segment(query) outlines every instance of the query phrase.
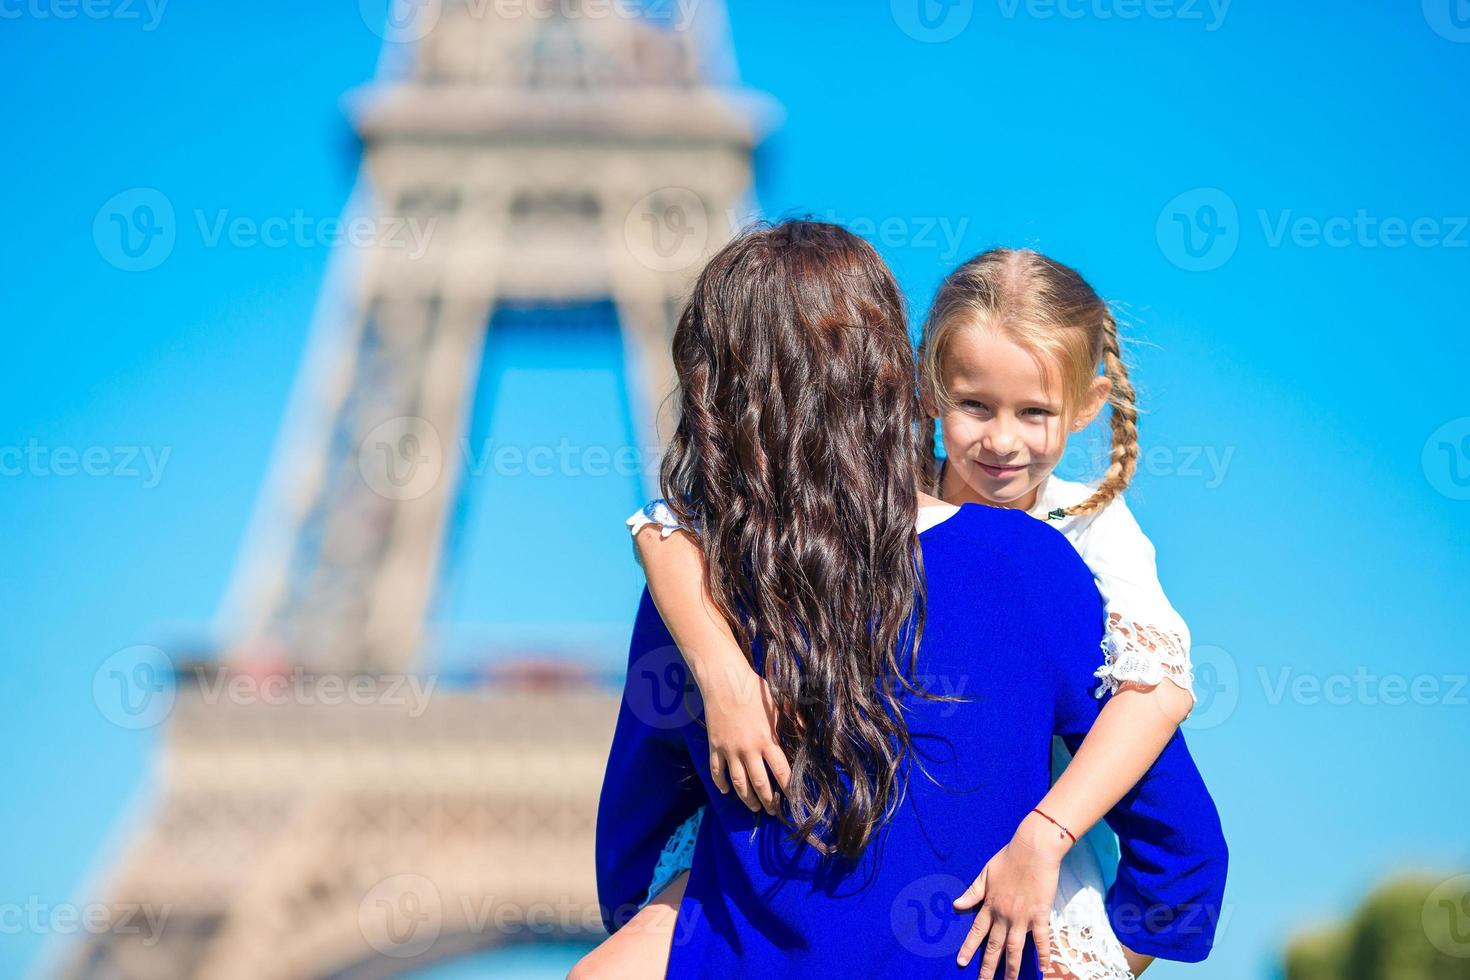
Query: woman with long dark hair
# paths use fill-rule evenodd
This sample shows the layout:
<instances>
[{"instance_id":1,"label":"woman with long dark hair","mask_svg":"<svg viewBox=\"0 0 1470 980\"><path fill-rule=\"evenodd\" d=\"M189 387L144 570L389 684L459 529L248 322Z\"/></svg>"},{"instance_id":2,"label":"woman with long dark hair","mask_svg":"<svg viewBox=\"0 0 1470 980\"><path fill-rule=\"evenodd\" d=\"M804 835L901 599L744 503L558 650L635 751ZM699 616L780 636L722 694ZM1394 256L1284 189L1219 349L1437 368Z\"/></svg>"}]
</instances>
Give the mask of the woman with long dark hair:
<instances>
[{"instance_id":1,"label":"woman with long dark hair","mask_svg":"<svg viewBox=\"0 0 1470 980\"><path fill-rule=\"evenodd\" d=\"M744 649L759 644L783 743L793 747L785 801L795 829L806 841L853 856L860 852L896 793L897 759L909 746L897 695L910 686L899 655L901 638L921 628L923 588L915 525L921 501L944 508L943 502L919 493L919 413L913 358L901 293L884 262L865 241L833 224L792 222L744 235L716 257L699 280L674 336L673 355L680 386L680 419L663 465L663 492L679 519L701 529L708 589Z\"/></svg>"},{"instance_id":2,"label":"woman with long dark hair","mask_svg":"<svg viewBox=\"0 0 1470 980\"><path fill-rule=\"evenodd\" d=\"M673 353L680 384L680 422L663 470L663 491L680 524L698 530L706 592L749 655L790 765L779 800L757 814L718 792L723 774L712 770L703 709L676 643L645 593L633 639L629 676L598 815L598 870L604 922L615 937L577 966L579 976L614 975L632 963L657 976L676 924L669 975L901 974L949 965L967 926L950 904L966 887L953 873L983 865L1046 787L1052 733L1079 741L1099 709L1088 687L1103 616L1092 577L1060 535L1015 512L947 505L920 492L921 426L914 362L897 282L869 245L834 225L792 221L741 235L702 272L678 326ZM1143 862L1123 861L1115 901L1217 908L1225 851L1214 811L1180 738L1108 820ZM656 865L671 834L708 804L694 835L694 866L680 893L658 892ZM1175 930L1155 916L1134 948L1187 960L1207 953L1214 929ZM1029 945L1006 972L1036 976Z\"/></svg>"}]
</instances>

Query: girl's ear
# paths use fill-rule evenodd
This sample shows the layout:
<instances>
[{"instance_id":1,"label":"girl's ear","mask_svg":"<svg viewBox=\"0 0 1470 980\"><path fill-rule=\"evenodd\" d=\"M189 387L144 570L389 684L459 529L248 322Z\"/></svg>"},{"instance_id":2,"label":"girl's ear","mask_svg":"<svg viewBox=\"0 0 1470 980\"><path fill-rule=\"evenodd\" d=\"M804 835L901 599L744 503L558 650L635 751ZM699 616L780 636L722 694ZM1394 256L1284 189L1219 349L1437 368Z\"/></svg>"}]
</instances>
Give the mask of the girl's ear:
<instances>
[{"instance_id":1,"label":"girl's ear","mask_svg":"<svg viewBox=\"0 0 1470 980\"><path fill-rule=\"evenodd\" d=\"M1112 391L1112 380L1105 376L1097 376L1093 380L1082 402L1081 409L1076 417L1074 424L1074 431L1083 429L1093 421L1107 401Z\"/></svg>"}]
</instances>

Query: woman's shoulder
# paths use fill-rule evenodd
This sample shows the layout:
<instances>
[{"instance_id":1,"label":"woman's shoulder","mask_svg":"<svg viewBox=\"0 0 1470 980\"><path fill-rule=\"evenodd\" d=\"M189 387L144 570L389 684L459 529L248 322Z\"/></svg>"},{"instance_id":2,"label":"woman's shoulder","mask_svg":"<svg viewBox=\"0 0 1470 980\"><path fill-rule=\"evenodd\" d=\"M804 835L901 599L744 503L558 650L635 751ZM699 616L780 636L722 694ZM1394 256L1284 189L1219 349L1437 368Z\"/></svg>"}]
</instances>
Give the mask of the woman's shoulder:
<instances>
[{"instance_id":1,"label":"woman's shoulder","mask_svg":"<svg viewBox=\"0 0 1470 980\"><path fill-rule=\"evenodd\" d=\"M925 536L926 563L933 543L943 542L968 564L975 560L988 561L1015 574L1028 574L1078 562L1077 553L1057 529L1019 509L995 507L977 503L966 503L960 507L956 515L936 527L950 529L940 534Z\"/></svg>"},{"instance_id":2,"label":"woman's shoulder","mask_svg":"<svg viewBox=\"0 0 1470 980\"><path fill-rule=\"evenodd\" d=\"M926 572L943 569L942 577L967 596L978 589L991 602L1003 594L1002 604L1021 604L1035 616L1047 617L1046 610L1088 608L1099 601L1092 571L1068 539L1049 523L1037 520L1023 510L966 503L949 523L955 532L941 538L941 548L932 550L930 539L925 539L924 560Z\"/></svg>"}]
</instances>

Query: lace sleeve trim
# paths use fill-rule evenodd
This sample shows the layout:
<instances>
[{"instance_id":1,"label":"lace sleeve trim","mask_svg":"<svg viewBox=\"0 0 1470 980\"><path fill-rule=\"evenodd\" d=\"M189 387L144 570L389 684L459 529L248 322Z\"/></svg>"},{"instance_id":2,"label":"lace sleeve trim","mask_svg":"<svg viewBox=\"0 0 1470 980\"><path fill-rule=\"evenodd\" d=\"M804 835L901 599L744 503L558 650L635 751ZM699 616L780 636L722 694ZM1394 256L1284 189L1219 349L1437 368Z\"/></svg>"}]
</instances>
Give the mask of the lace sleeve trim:
<instances>
[{"instance_id":1,"label":"lace sleeve trim","mask_svg":"<svg viewBox=\"0 0 1470 980\"><path fill-rule=\"evenodd\" d=\"M1108 917L1104 896L1106 891L1100 859L1089 839L1100 832L1095 828L1084 836L1083 844L1067 852L1058 873L1058 887L1050 914L1051 928L1050 942L1052 969L1046 973L1047 980L1136 980L1129 968L1125 954Z\"/></svg>"},{"instance_id":2,"label":"lace sleeve trim","mask_svg":"<svg viewBox=\"0 0 1470 980\"><path fill-rule=\"evenodd\" d=\"M1102 681L1094 694L1100 698L1106 694L1115 693L1126 683L1152 688L1167 679L1194 697L1193 673L1187 641L1177 632L1130 620L1115 612L1109 614L1107 630L1101 644L1105 662L1093 674Z\"/></svg>"},{"instance_id":3,"label":"lace sleeve trim","mask_svg":"<svg viewBox=\"0 0 1470 980\"><path fill-rule=\"evenodd\" d=\"M626 520L630 533L635 537L645 526L654 525L660 527L660 537L666 538L676 531L686 529L686 525L682 523L669 506L664 498L659 498L650 502Z\"/></svg>"},{"instance_id":4,"label":"lace sleeve trim","mask_svg":"<svg viewBox=\"0 0 1470 980\"><path fill-rule=\"evenodd\" d=\"M658 859L647 894L640 904L640 909L652 900L680 874L691 869L693 853L706 807L702 805L672 833Z\"/></svg>"},{"instance_id":5,"label":"lace sleeve trim","mask_svg":"<svg viewBox=\"0 0 1470 980\"><path fill-rule=\"evenodd\" d=\"M1125 955L1104 914L1099 915L1099 924L1078 925L1062 921L1057 912L1053 910L1050 942L1053 970L1045 976L1059 980L1137 980L1128 967Z\"/></svg>"}]
</instances>

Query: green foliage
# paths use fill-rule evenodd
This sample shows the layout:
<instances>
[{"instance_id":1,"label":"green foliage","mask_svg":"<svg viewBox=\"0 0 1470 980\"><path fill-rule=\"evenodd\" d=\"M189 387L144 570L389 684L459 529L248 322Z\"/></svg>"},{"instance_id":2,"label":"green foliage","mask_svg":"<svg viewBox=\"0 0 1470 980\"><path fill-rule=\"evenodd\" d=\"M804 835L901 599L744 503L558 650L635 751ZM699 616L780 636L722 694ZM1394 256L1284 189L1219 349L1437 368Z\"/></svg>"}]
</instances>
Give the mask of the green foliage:
<instances>
[{"instance_id":1,"label":"green foliage","mask_svg":"<svg viewBox=\"0 0 1470 980\"><path fill-rule=\"evenodd\" d=\"M1291 941L1286 952L1285 974L1286 980L1339 980L1344 974L1346 946L1341 928L1299 934Z\"/></svg>"},{"instance_id":2,"label":"green foliage","mask_svg":"<svg viewBox=\"0 0 1470 980\"><path fill-rule=\"evenodd\" d=\"M1289 944L1285 957L1285 980L1470 980L1470 874L1446 880L1420 876L1394 879L1372 892L1344 926L1300 934Z\"/></svg>"}]
</instances>

